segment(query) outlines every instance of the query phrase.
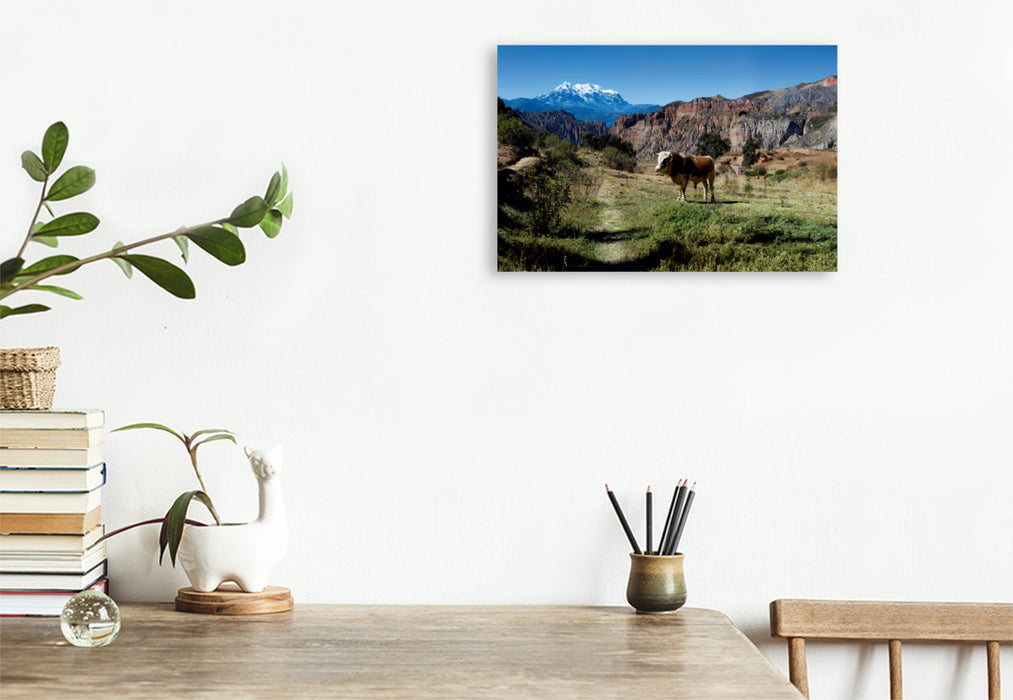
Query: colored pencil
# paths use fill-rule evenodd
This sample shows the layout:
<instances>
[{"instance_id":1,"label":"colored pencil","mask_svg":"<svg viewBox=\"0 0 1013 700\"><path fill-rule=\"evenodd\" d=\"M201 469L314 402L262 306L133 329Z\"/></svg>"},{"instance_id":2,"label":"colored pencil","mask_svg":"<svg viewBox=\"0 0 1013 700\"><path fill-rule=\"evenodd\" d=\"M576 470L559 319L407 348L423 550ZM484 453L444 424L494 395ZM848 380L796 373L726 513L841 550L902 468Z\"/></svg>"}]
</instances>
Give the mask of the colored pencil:
<instances>
[{"instance_id":1,"label":"colored pencil","mask_svg":"<svg viewBox=\"0 0 1013 700\"><path fill-rule=\"evenodd\" d=\"M625 533L633 549L636 554L642 554L634 535L612 490L605 484L607 494L618 517Z\"/></svg>"},{"instance_id":2,"label":"colored pencil","mask_svg":"<svg viewBox=\"0 0 1013 700\"><path fill-rule=\"evenodd\" d=\"M671 553L673 554L677 553L678 544L680 539L688 517L689 511L695 495L696 484L695 481L688 494L685 504L680 517L680 521L677 529L675 535Z\"/></svg>"},{"instance_id":3,"label":"colored pencil","mask_svg":"<svg viewBox=\"0 0 1013 700\"><path fill-rule=\"evenodd\" d=\"M653 495L650 487L648 484L646 495L646 553L649 555L653 554L652 545L652 531L653 509Z\"/></svg>"}]
</instances>

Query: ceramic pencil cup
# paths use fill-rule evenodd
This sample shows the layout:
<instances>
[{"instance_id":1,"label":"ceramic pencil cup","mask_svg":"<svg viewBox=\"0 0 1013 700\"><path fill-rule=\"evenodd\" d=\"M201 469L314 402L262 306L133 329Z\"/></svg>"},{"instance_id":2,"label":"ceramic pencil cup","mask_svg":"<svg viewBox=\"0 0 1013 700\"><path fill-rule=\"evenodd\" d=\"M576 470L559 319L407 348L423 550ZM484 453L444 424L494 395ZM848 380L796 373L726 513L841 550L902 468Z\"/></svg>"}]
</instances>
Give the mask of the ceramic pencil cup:
<instances>
[{"instance_id":1,"label":"ceramic pencil cup","mask_svg":"<svg viewBox=\"0 0 1013 700\"><path fill-rule=\"evenodd\" d=\"M667 556L638 554L630 553L631 565L626 594L628 603L640 613L651 613L672 612L683 606L687 597L683 566L683 554L679 553Z\"/></svg>"}]
</instances>

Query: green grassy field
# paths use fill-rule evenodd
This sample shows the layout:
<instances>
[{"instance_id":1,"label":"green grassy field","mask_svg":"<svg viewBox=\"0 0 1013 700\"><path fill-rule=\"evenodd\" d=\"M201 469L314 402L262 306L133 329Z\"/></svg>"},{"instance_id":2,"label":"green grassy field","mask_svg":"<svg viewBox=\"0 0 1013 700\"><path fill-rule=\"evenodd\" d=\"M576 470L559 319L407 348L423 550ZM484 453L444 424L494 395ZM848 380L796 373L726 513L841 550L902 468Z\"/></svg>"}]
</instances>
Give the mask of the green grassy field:
<instances>
[{"instance_id":1,"label":"green grassy field","mask_svg":"<svg viewBox=\"0 0 1013 700\"><path fill-rule=\"evenodd\" d=\"M596 166L583 175L581 186L571 188L571 201L563 207L551 235L537 226L522 212L501 206L498 236L499 270L758 271L832 271L837 269L837 179L822 179L805 171L799 176L785 179L737 176L718 176L715 188L717 203L704 202L702 186L687 190L687 202L677 201L678 190L668 177L653 174L653 164L641 164L636 173L625 173Z\"/></svg>"}]
</instances>

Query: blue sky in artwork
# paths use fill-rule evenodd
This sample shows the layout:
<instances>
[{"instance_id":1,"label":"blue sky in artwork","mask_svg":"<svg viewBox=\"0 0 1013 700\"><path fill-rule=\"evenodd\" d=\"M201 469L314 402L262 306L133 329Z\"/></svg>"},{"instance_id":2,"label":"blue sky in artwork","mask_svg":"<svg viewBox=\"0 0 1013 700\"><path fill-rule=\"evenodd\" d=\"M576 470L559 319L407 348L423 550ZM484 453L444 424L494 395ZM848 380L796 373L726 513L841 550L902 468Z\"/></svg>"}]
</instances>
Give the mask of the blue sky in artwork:
<instances>
[{"instance_id":1,"label":"blue sky in artwork","mask_svg":"<svg viewBox=\"0 0 1013 700\"><path fill-rule=\"evenodd\" d=\"M618 46L614 45L577 46L500 45L497 58L497 95L505 99L530 98L550 91L562 82L595 84L618 91L626 101L635 104L649 103L663 105L678 100L688 101L696 97L721 95L727 98L736 98L753 92L780 88L804 82L813 82L837 73L837 47L833 45Z\"/></svg>"}]
</instances>

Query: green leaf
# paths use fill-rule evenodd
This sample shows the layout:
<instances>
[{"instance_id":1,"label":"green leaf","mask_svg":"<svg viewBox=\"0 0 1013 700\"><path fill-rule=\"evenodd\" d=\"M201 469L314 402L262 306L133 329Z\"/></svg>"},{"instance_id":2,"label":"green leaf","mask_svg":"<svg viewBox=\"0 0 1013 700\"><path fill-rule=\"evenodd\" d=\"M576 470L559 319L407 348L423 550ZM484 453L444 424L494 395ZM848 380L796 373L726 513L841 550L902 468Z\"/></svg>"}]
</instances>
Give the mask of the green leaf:
<instances>
[{"instance_id":1,"label":"green leaf","mask_svg":"<svg viewBox=\"0 0 1013 700\"><path fill-rule=\"evenodd\" d=\"M12 282L17 275L21 272L24 264L24 258L16 257L7 260L0 264L0 284L6 284Z\"/></svg>"},{"instance_id":2,"label":"green leaf","mask_svg":"<svg viewBox=\"0 0 1013 700\"><path fill-rule=\"evenodd\" d=\"M229 217L228 222L239 228L250 228L258 225L267 212L268 207L264 199L258 196L254 196L235 208Z\"/></svg>"},{"instance_id":3,"label":"green leaf","mask_svg":"<svg viewBox=\"0 0 1013 700\"><path fill-rule=\"evenodd\" d=\"M38 221L33 225L31 241L43 244L54 248L58 246L58 240L55 236L42 234L38 232L47 224L45 222Z\"/></svg>"},{"instance_id":4,"label":"green leaf","mask_svg":"<svg viewBox=\"0 0 1013 700\"><path fill-rule=\"evenodd\" d=\"M278 209L285 217L290 219L293 211L293 194L290 192L278 206Z\"/></svg>"},{"instance_id":5,"label":"green leaf","mask_svg":"<svg viewBox=\"0 0 1013 700\"><path fill-rule=\"evenodd\" d=\"M109 432L118 432L139 429L154 429L166 432L176 437L185 444L186 442L182 435L167 426L161 424L149 422L142 422L119 427L112 430Z\"/></svg>"},{"instance_id":6,"label":"green leaf","mask_svg":"<svg viewBox=\"0 0 1013 700\"><path fill-rule=\"evenodd\" d=\"M117 265L128 279L132 278L133 268L127 261L117 257L108 258ZM114 246L112 250L115 250L124 246L123 241L118 241Z\"/></svg>"},{"instance_id":7,"label":"green leaf","mask_svg":"<svg viewBox=\"0 0 1013 700\"><path fill-rule=\"evenodd\" d=\"M45 133L42 144L42 157L46 170L50 173L54 173L62 161L69 142L69 133L65 124L61 121L51 125Z\"/></svg>"},{"instance_id":8,"label":"green leaf","mask_svg":"<svg viewBox=\"0 0 1013 700\"><path fill-rule=\"evenodd\" d=\"M90 189L95 184L95 171L85 166L74 166L61 175L51 187L46 197L47 201L55 201L64 200L83 193Z\"/></svg>"},{"instance_id":9,"label":"green leaf","mask_svg":"<svg viewBox=\"0 0 1013 700\"><path fill-rule=\"evenodd\" d=\"M186 236L180 235L178 236L174 236L173 239L179 248L181 252L184 263L189 263L189 241Z\"/></svg>"},{"instance_id":10,"label":"green leaf","mask_svg":"<svg viewBox=\"0 0 1013 700\"><path fill-rule=\"evenodd\" d=\"M273 207L284 194L284 190L281 187L282 175L277 171L272 177L266 192L264 198L268 207Z\"/></svg>"},{"instance_id":11,"label":"green leaf","mask_svg":"<svg viewBox=\"0 0 1013 700\"><path fill-rule=\"evenodd\" d=\"M288 174L287 169L283 163L282 165L281 178L280 191L282 196L287 192L288 188L288 184L289 178Z\"/></svg>"},{"instance_id":12,"label":"green leaf","mask_svg":"<svg viewBox=\"0 0 1013 700\"><path fill-rule=\"evenodd\" d=\"M221 429L202 429L188 436L188 444L193 451L196 452L196 447L209 440L198 441L197 438L210 435L219 435L226 436L233 439L232 440L235 444L234 434L232 431ZM225 438L219 437L215 439L227 439Z\"/></svg>"},{"instance_id":13,"label":"green leaf","mask_svg":"<svg viewBox=\"0 0 1013 700\"><path fill-rule=\"evenodd\" d=\"M33 235L31 241L43 244L50 247L54 248L58 247L58 240L55 236L41 235Z\"/></svg>"},{"instance_id":14,"label":"green leaf","mask_svg":"<svg viewBox=\"0 0 1013 700\"><path fill-rule=\"evenodd\" d=\"M40 304L30 304L24 306L12 308L7 306L0 306L0 319L10 316L34 313L46 311L50 309L50 307Z\"/></svg>"},{"instance_id":15,"label":"green leaf","mask_svg":"<svg viewBox=\"0 0 1013 700\"><path fill-rule=\"evenodd\" d=\"M167 546L169 550L171 562L175 567L176 556L182 536L188 510L191 500L196 499L203 503L215 517L217 522L219 519L209 496L205 492L198 490L183 493L176 499L165 516L160 537L160 564L164 556L164 552Z\"/></svg>"},{"instance_id":16,"label":"green leaf","mask_svg":"<svg viewBox=\"0 0 1013 700\"><path fill-rule=\"evenodd\" d=\"M282 226L283 218L281 212L276 209L271 209L260 223L260 227L269 238L274 238L279 234Z\"/></svg>"},{"instance_id":17,"label":"green leaf","mask_svg":"<svg viewBox=\"0 0 1013 700\"><path fill-rule=\"evenodd\" d=\"M213 433L221 433L231 435L236 435L232 431L225 429L203 429L193 433L191 436L191 440L200 436Z\"/></svg>"},{"instance_id":18,"label":"green leaf","mask_svg":"<svg viewBox=\"0 0 1013 700\"><path fill-rule=\"evenodd\" d=\"M215 441L226 440L238 445L238 444L235 438L232 434L216 434L194 443L193 442L192 449L195 453L198 447L204 444ZM196 435L191 436L191 441Z\"/></svg>"},{"instance_id":19,"label":"green leaf","mask_svg":"<svg viewBox=\"0 0 1013 700\"><path fill-rule=\"evenodd\" d=\"M17 277L29 277L43 273L79 260L76 256L66 255L57 255L44 258L21 270ZM68 274L79 268L73 267L58 274L64 275Z\"/></svg>"},{"instance_id":20,"label":"green leaf","mask_svg":"<svg viewBox=\"0 0 1013 700\"><path fill-rule=\"evenodd\" d=\"M153 256L134 254L127 254L118 256L125 260L156 284L174 296L185 299L192 299L196 297L196 292L192 281L188 275L181 269L169 262Z\"/></svg>"},{"instance_id":21,"label":"green leaf","mask_svg":"<svg viewBox=\"0 0 1013 700\"><path fill-rule=\"evenodd\" d=\"M221 224L221 227L231 233L238 235L238 229L230 223L226 222Z\"/></svg>"},{"instance_id":22,"label":"green leaf","mask_svg":"<svg viewBox=\"0 0 1013 700\"><path fill-rule=\"evenodd\" d=\"M59 236L70 236L86 234L94 230L100 223L98 218L92 214L84 212L77 212L64 215L52 220L39 227L33 237L38 235Z\"/></svg>"},{"instance_id":23,"label":"green leaf","mask_svg":"<svg viewBox=\"0 0 1013 700\"><path fill-rule=\"evenodd\" d=\"M38 182L45 182L47 175L45 167L41 159L31 151L24 151L21 158L22 162L22 166L27 172L32 179Z\"/></svg>"},{"instance_id":24,"label":"green leaf","mask_svg":"<svg viewBox=\"0 0 1013 700\"><path fill-rule=\"evenodd\" d=\"M246 259L245 248L240 238L235 234L215 226L206 226L185 235L206 252L225 264L232 266L242 264Z\"/></svg>"},{"instance_id":25,"label":"green leaf","mask_svg":"<svg viewBox=\"0 0 1013 700\"><path fill-rule=\"evenodd\" d=\"M215 438L218 439L231 439L235 443L234 435L231 431L224 429L203 429L193 433L192 435L185 435L188 450L195 456L197 446L210 440L197 441L197 438L205 435L220 434L227 436L227 438Z\"/></svg>"},{"instance_id":26,"label":"green leaf","mask_svg":"<svg viewBox=\"0 0 1013 700\"><path fill-rule=\"evenodd\" d=\"M33 285L28 289L53 293L70 298L80 300L84 298L77 293L71 290L62 287L50 285Z\"/></svg>"}]
</instances>

